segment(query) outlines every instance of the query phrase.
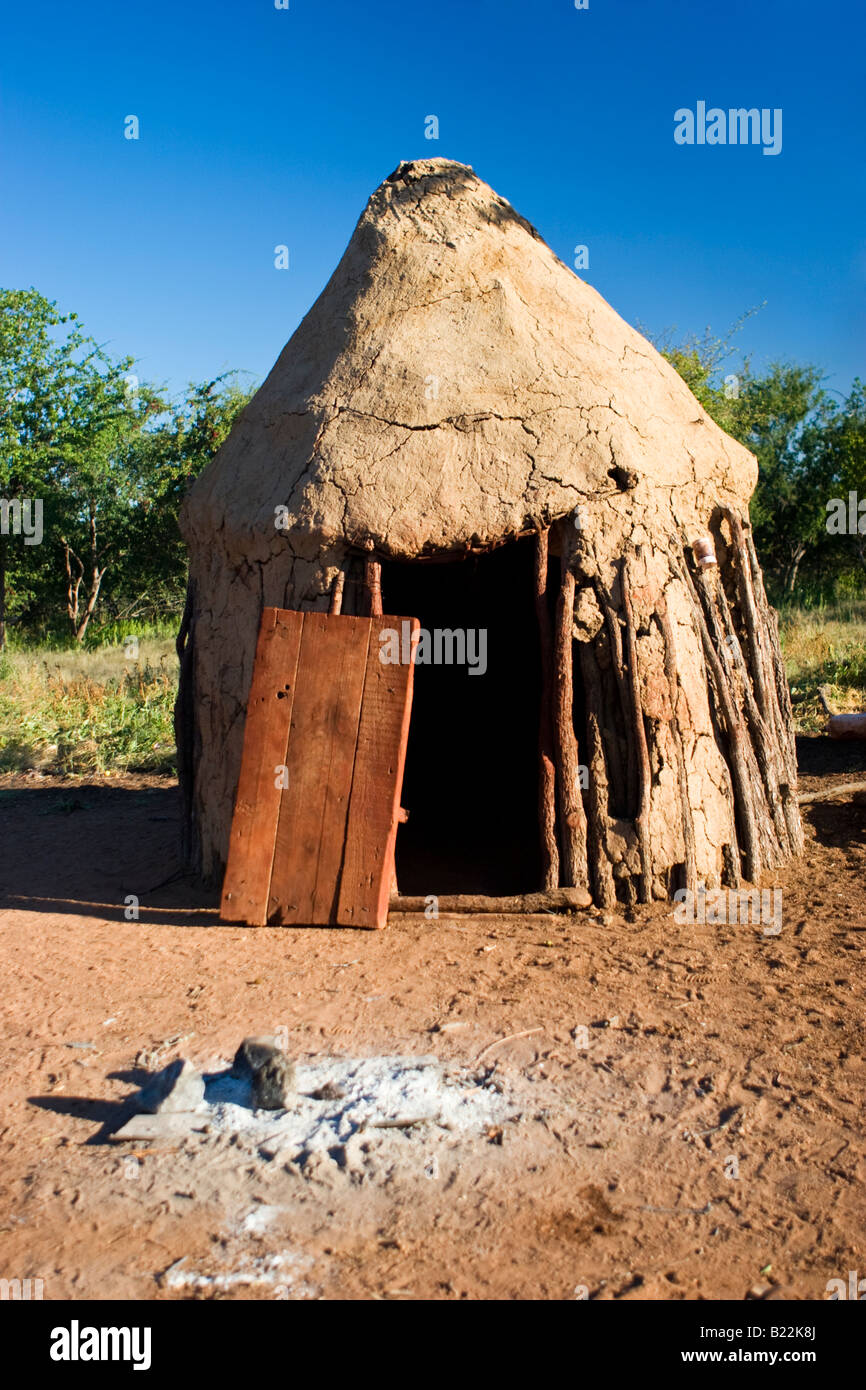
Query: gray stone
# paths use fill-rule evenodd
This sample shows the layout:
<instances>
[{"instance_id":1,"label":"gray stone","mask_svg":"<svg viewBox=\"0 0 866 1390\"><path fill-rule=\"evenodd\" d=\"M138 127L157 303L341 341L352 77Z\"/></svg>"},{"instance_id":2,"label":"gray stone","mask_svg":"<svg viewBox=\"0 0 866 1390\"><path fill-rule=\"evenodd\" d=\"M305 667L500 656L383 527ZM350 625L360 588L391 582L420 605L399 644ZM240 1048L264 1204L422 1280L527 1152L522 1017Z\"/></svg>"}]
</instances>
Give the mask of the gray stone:
<instances>
[{"instance_id":1,"label":"gray stone","mask_svg":"<svg viewBox=\"0 0 866 1390\"><path fill-rule=\"evenodd\" d=\"M136 1098L139 1110L148 1113L173 1113L194 1111L204 1100L205 1090L204 1080L196 1068L186 1059L178 1059L172 1062L148 1081Z\"/></svg>"},{"instance_id":2,"label":"gray stone","mask_svg":"<svg viewBox=\"0 0 866 1390\"><path fill-rule=\"evenodd\" d=\"M196 1128L196 1116L190 1112L178 1113L140 1114L133 1116L126 1124L111 1135L113 1140L144 1140L148 1141L181 1139L192 1134Z\"/></svg>"},{"instance_id":3,"label":"gray stone","mask_svg":"<svg viewBox=\"0 0 866 1390\"><path fill-rule=\"evenodd\" d=\"M273 1057L283 1055L274 1036L263 1035L246 1037L237 1050L232 1065L232 1073L235 1077L252 1079L260 1068Z\"/></svg>"},{"instance_id":4,"label":"gray stone","mask_svg":"<svg viewBox=\"0 0 866 1390\"><path fill-rule=\"evenodd\" d=\"M253 1079L253 1099L257 1108L276 1110L287 1108L295 1089L295 1069L293 1063L282 1052L278 1052L270 1058L255 1072Z\"/></svg>"}]
</instances>

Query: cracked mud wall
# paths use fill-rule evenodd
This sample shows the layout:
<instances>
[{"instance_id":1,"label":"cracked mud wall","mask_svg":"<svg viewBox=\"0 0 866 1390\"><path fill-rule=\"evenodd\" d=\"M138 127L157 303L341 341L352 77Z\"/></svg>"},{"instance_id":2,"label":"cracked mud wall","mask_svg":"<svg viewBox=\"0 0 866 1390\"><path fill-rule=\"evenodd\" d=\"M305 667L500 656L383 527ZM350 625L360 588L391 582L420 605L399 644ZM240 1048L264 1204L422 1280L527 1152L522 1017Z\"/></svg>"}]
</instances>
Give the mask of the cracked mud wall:
<instances>
[{"instance_id":1,"label":"cracked mud wall","mask_svg":"<svg viewBox=\"0 0 866 1390\"><path fill-rule=\"evenodd\" d=\"M743 852L734 823L739 815L751 865L778 863L796 842L796 826L784 832L778 786L790 788L791 734L782 691L756 709L756 670L781 665L772 619L761 609L757 656L747 641L737 586L744 562L722 533L725 514L746 520L758 469L754 456L715 426L672 367L591 288L558 259L529 224L467 167L435 159L401 166L373 195L338 266L221 450L192 488L181 514L195 596L188 698L194 730L195 862L212 881L222 874L261 607L326 608L333 575L352 553L399 559L480 551L568 518L580 518L576 615L597 605L603 625L575 647L575 659L603 693L623 703L622 676L611 675L612 649L623 644L622 562L627 558L642 725L650 762L641 845L634 826L639 786L627 745L640 731L631 712L628 736L602 725L580 732L581 760L590 765L600 892L668 894L679 871L717 884ZM688 578L686 555L693 539L713 533L732 593L730 606ZM753 744L765 722L783 773L759 767ZM723 628L738 622L749 661L734 669ZM764 802L741 789L752 774L762 780ZM778 822L769 836L754 825L764 811ZM737 753L738 787L731 784L732 745ZM717 672L707 652L707 640L719 650Z\"/></svg>"}]
</instances>

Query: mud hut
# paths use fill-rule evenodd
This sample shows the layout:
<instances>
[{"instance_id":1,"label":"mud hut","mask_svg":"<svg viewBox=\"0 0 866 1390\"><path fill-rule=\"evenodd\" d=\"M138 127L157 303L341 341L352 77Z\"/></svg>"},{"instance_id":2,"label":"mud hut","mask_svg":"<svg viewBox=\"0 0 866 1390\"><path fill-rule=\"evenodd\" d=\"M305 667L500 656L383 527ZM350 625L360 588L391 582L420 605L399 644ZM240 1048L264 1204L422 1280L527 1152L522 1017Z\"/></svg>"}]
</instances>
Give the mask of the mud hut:
<instances>
[{"instance_id":1,"label":"mud hut","mask_svg":"<svg viewBox=\"0 0 866 1390\"><path fill-rule=\"evenodd\" d=\"M748 502L758 476L755 457L719 429L660 354L551 251L534 228L466 166L442 159L402 163L373 194L332 277L184 504L181 525L190 550L189 592L179 644L182 671L176 721L189 863L216 882L225 864L257 633L263 606L350 613L382 612L416 616L424 628L486 631L485 674L433 664L417 670L403 800L410 816L398 839L397 866L402 892L509 892L587 884L598 905L668 898L677 888L736 886L782 864L802 848L790 706L773 611L767 602L749 525Z\"/></svg>"}]
</instances>

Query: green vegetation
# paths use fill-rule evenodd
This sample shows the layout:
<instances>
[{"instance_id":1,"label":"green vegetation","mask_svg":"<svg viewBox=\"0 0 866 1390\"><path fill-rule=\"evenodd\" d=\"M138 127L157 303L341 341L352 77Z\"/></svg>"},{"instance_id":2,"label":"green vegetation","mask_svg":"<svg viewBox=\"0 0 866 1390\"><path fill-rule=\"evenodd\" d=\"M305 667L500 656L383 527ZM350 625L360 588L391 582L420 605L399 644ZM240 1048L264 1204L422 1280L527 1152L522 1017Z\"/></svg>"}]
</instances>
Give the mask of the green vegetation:
<instances>
[{"instance_id":1,"label":"green vegetation","mask_svg":"<svg viewBox=\"0 0 866 1390\"><path fill-rule=\"evenodd\" d=\"M822 385L822 374L816 366L773 363L763 374L755 375L748 357L732 370L733 340L748 314L723 339L707 334L674 347L663 340L657 344L713 419L757 456L760 476L750 509L756 544L772 602L824 603L866 595L866 390L856 379L846 399L838 399ZM827 529L831 512L844 509L845 531ZM863 506L852 531L848 529L851 493ZM827 510L834 498L841 505Z\"/></svg>"},{"instance_id":2,"label":"green vegetation","mask_svg":"<svg viewBox=\"0 0 866 1390\"><path fill-rule=\"evenodd\" d=\"M866 710L866 601L861 600L829 605L817 605L809 609L784 605L780 611L780 635L797 727L800 732L814 732L823 729L827 719L818 699L818 689L824 686L833 709L839 713Z\"/></svg>"},{"instance_id":3,"label":"green vegetation","mask_svg":"<svg viewBox=\"0 0 866 1390\"><path fill-rule=\"evenodd\" d=\"M6 644L8 630L24 639L55 642L64 636L82 644L95 623L163 622L179 613L185 587L185 555L177 524L178 510L188 485L219 447L249 397L230 376L190 387L181 401L170 401L162 389L136 380L131 357L113 361L81 328L76 315L62 315L33 289L24 291L0 290L0 505L28 506L32 544L17 517L0 516L0 648ZM33 510L38 502L38 531Z\"/></svg>"},{"instance_id":4,"label":"green vegetation","mask_svg":"<svg viewBox=\"0 0 866 1390\"><path fill-rule=\"evenodd\" d=\"M172 639L147 637L139 639L137 660L129 657L124 646L104 646L91 649L6 651L0 658L0 772L16 772L31 769L71 774L139 771L168 773L175 769L173 709L177 683L177 662Z\"/></svg>"}]
</instances>

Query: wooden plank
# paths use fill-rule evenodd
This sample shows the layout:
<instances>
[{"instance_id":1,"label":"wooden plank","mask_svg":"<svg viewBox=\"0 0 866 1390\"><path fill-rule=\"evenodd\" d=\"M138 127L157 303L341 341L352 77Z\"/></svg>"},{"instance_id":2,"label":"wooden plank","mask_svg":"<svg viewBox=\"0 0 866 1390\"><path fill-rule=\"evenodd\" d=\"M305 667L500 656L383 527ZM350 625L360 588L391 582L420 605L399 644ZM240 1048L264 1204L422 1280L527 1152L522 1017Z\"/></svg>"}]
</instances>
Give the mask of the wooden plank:
<instances>
[{"instance_id":1,"label":"wooden plank","mask_svg":"<svg viewBox=\"0 0 866 1390\"><path fill-rule=\"evenodd\" d=\"M345 850L336 921L345 926L385 928L394 869L394 856L411 707L414 660L388 665L381 661L380 633L385 629L396 630L402 639L404 627L410 638L412 659L419 620L385 615L372 620L347 828Z\"/></svg>"},{"instance_id":2,"label":"wooden plank","mask_svg":"<svg viewBox=\"0 0 866 1390\"><path fill-rule=\"evenodd\" d=\"M370 637L371 619L311 612L305 613L287 754L289 788L283 797L278 821L267 920L273 924L326 924L334 922Z\"/></svg>"},{"instance_id":3,"label":"wooden plank","mask_svg":"<svg viewBox=\"0 0 866 1390\"><path fill-rule=\"evenodd\" d=\"M264 925L267 919L267 906L282 791L277 785L276 767L285 764L304 614L267 607L263 611L248 702L239 782L235 802L221 908L221 920Z\"/></svg>"}]
</instances>

